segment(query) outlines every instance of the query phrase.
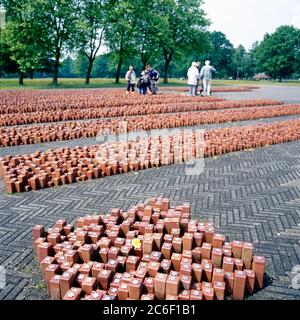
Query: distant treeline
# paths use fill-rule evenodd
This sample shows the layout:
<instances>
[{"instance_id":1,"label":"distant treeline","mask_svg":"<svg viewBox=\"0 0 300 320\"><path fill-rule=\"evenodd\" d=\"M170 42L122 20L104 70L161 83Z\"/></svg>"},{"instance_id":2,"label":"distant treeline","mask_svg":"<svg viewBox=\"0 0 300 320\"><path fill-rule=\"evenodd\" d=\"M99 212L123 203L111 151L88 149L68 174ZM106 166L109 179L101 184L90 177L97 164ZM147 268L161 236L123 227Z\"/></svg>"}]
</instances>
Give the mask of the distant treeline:
<instances>
[{"instance_id":1,"label":"distant treeline","mask_svg":"<svg viewBox=\"0 0 300 320\"><path fill-rule=\"evenodd\" d=\"M203 10L203 0L89 0L2 0L0 51L0 76L5 77L19 76L19 83L23 85L24 77L47 77L52 76L54 85L58 83L58 77L85 77L85 83L89 83L91 77L115 78L116 84L123 77L129 65L133 65L137 73L145 68L146 64L150 64L160 71L161 78L167 83L169 77L181 78L186 76L186 72L192 61L204 62L208 58L217 71L216 78L250 79L258 72L265 72L274 79L300 78L300 30L292 26L281 26L272 35L267 34L261 43L254 43L252 49L248 51L241 45L235 48L222 32L209 32L207 28L210 24ZM102 47L107 48L106 54L98 55Z\"/></svg>"}]
</instances>

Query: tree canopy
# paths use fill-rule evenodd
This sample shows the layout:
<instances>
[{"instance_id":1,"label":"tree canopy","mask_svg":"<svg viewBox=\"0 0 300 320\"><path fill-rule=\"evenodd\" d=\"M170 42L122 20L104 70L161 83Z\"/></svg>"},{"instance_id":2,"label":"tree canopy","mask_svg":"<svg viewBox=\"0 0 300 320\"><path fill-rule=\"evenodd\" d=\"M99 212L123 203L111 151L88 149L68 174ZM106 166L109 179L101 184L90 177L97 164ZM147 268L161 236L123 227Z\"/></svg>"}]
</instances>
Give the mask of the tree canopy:
<instances>
[{"instance_id":1,"label":"tree canopy","mask_svg":"<svg viewBox=\"0 0 300 320\"><path fill-rule=\"evenodd\" d=\"M131 60L136 61L138 56L142 68L148 63L164 59L164 69L165 81L167 81L170 64L174 57L179 57L183 51L195 50L200 54L205 49L206 29L208 22L202 9L202 0L154 0L150 2L145 0L34 0L3 0L7 21L5 28L5 40L1 46L9 52L9 59L16 62L20 75L35 70L46 61L51 62L53 75L53 84L57 84L59 71L64 56L79 56L84 66L87 85L93 73L93 67L102 44L112 53L109 57L115 62L116 74L116 82L118 82L124 62ZM71 58L65 61L70 66L63 69L64 74L71 71ZM87 59L87 64L82 60L83 55Z\"/></svg>"},{"instance_id":2,"label":"tree canopy","mask_svg":"<svg viewBox=\"0 0 300 320\"><path fill-rule=\"evenodd\" d=\"M103 42L105 32L111 20L111 13L116 3L116 0L87 0L81 2L80 9L80 14L77 20L76 27L76 37L77 39L74 45L78 52L78 53L83 55L87 58L88 62L86 69L86 84L89 84L93 66L94 62Z\"/></svg>"},{"instance_id":3,"label":"tree canopy","mask_svg":"<svg viewBox=\"0 0 300 320\"><path fill-rule=\"evenodd\" d=\"M138 72L144 69L147 64L154 65L163 76L166 83L169 76L184 77L192 61L204 61L208 58L217 71L216 76L220 78L250 78L257 72L266 72L274 78L284 79L300 73L300 42L299 29L292 26L282 26L272 34L267 34L261 43L255 43L252 49L248 51L241 45L235 48L222 31L209 32L207 28L210 23L203 10L203 0L128 0L1 0L5 11L5 20L2 13L0 48L0 75L18 72L21 85L26 74L51 71L54 85L58 83L58 76L85 76L87 85L91 77L99 76L112 77L114 74L117 84L129 65L134 65Z\"/></svg>"},{"instance_id":4,"label":"tree canopy","mask_svg":"<svg viewBox=\"0 0 300 320\"><path fill-rule=\"evenodd\" d=\"M23 76L25 72L34 70L43 63L43 61L47 56L47 51L43 45L43 41L37 37L39 30L39 24L35 22L35 9L31 6L32 2L29 0L21 1L8 0L4 2L9 8L7 15L7 21L3 30L1 40L9 53L10 59L15 62L18 67L20 74L20 84L23 84Z\"/></svg>"},{"instance_id":5,"label":"tree canopy","mask_svg":"<svg viewBox=\"0 0 300 320\"><path fill-rule=\"evenodd\" d=\"M265 72L271 76L272 78L281 80L289 77L300 68L300 30L292 26L281 26L272 34L266 34L263 41L258 45L255 51L258 66Z\"/></svg>"},{"instance_id":6,"label":"tree canopy","mask_svg":"<svg viewBox=\"0 0 300 320\"><path fill-rule=\"evenodd\" d=\"M209 41L207 50L205 54L201 56L202 60L210 60L217 71L217 76L224 78L231 76L232 63L232 59L234 52L234 47L231 42L227 39L225 34L219 31L214 31L209 34Z\"/></svg>"}]
</instances>

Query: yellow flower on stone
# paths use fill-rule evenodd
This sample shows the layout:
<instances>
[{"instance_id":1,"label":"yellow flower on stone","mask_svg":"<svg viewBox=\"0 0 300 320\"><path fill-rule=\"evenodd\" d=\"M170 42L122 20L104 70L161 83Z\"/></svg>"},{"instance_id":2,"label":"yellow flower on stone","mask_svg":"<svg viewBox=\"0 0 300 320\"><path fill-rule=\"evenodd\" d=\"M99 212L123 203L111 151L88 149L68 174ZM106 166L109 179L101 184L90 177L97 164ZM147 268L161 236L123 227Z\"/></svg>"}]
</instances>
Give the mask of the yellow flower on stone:
<instances>
[{"instance_id":1,"label":"yellow flower on stone","mask_svg":"<svg viewBox=\"0 0 300 320\"><path fill-rule=\"evenodd\" d=\"M141 243L140 239L136 238L134 239L132 239L132 244L134 247L134 249L140 249L141 247Z\"/></svg>"}]
</instances>

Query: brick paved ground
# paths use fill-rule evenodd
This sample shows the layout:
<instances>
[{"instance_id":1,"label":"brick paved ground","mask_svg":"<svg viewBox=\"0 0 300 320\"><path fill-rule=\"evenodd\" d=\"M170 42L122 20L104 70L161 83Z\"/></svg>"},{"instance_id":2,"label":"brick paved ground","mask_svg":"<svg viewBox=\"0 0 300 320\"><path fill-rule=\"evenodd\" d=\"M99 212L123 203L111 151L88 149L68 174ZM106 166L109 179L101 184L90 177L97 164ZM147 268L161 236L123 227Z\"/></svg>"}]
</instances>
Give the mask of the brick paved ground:
<instances>
[{"instance_id":1,"label":"brick paved ground","mask_svg":"<svg viewBox=\"0 0 300 320\"><path fill-rule=\"evenodd\" d=\"M259 81L257 84L260 88L254 90L250 92L232 92L216 93L212 95L232 100L249 99L270 99L283 101L286 103L300 103L300 86L286 86L282 85L270 86L264 85L260 86ZM188 88L186 88L186 92L188 92ZM214 82L213 85L214 87Z\"/></svg>"},{"instance_id":2,"label":"brick paved ground","mask_svg":"<svg viewBox=\"0 0 300 320\"><path fill-rule=\"evenodd\" d=\"M286 86L282 85L282 86L279 85L275 87L273 86L261 86L259 90L254 90L251 92L242 92L237 94L235 93L218 93L217 95L224 98L229 99L271 99L283 101L286 103L300 103L300 86Z\"/></svg>"},{"instance_id":3,"label":"brick paved ground","mask_svg":"<svg viewBox=\"0 0 300 320\"><path fill-rule=\"evenodd\" d=\"M212 159L206 159L204 172L199 176L186 176L185 171L186 165L173 165L124 175L120 175L66 186L15 195L7 195L4 190L3 181L0 179L0 264L6 268L7 276L7 286L0 291L0 299L47 299L47 294L32 249L31 228L36 224L44 224L49 228L58 218L65 218L72 223L80 216L97 212L104 213L114 207L128 208L152 196L160 196L169 197L174 205L190 201L195 216L201 220L213 220L220 231L227 235L228 240L237 239L254 242L257 254L264 255L267 259L267 267L266 288L248 299L300 299L300 290L291 289L291 280L288 274L294 266L300 265L300 141L286 144L268 147L249 152L239 152ZM32 152L36 146L24 146L10 149L10 153ZM66 145L66 141L48 144L46 148ZM7 147L0 150L0 156L7 153ZM68 145L77 145L79 141L69 141Z\"/></svg>"}]
</instances>

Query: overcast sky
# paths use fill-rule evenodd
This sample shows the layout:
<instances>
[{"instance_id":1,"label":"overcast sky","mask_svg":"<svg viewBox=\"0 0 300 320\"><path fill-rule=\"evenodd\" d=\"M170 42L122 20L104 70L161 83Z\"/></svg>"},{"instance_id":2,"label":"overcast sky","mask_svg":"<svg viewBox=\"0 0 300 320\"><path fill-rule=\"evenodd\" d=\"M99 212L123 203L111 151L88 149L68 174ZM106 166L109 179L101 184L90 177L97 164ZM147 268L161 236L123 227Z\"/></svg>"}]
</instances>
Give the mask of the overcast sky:
<instances>
[{"instance_id":1,"label":"overcast sky","mask_svg":"<svg viewBox=\"0 0 300 320\"><path fill-rule=\"evenodd\" d=\"M226 34L227 38L233 43L235 47L242 43L248 50L256 40L262 41L265 32L272 33L278 26L286 24L292 24L300 29L300 0L205 0L204 9L212 23L210 30L221 31Z\"/></svg>"}]
</instances>

